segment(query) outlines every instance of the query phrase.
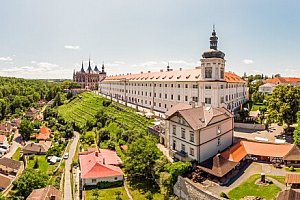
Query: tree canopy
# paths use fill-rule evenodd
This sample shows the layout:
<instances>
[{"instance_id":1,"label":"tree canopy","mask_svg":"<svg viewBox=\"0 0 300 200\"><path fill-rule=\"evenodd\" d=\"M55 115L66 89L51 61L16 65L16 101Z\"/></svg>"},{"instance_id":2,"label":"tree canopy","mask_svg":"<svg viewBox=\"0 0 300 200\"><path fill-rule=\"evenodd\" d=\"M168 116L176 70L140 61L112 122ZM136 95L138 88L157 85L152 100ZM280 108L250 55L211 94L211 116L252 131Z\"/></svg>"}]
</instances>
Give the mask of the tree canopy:
<instances>
[{"instance_id":1,"label":"tree canopy","mask_svg":"<svg viewBox=\"0 0 300 200\"><path fill-rule=\"evenodd\" d=\"M268 96L267 100L268 108L268 114L269 112L268 119L271 121L276 122L281 124L285 123L289 126L296 122L297 116L296 118L296 114L300 109L299 110L300 102L300 87L293 86L289 85L286 86L282 85L278 85L274 90L272 94L273 95Z\"/></svg>"}]
</instances>

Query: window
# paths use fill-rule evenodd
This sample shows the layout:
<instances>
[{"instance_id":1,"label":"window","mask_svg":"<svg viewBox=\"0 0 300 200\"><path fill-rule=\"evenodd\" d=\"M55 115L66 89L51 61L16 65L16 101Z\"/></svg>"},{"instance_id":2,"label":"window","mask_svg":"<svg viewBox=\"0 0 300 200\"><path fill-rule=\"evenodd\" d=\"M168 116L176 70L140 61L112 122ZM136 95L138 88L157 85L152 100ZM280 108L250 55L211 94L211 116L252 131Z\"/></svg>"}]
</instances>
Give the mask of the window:
<instances>
[{"instance_id":1,"label":"window","mask_svg":"<svg viewBox=\"0 0 300 200\"><path fill-rule=\"evenodd\" d=\"M181 128L181 138L184 139L185 139L185 129L183 128Z\"/></svg>"},{"instance_id":2,"label":"window","mask_svg":"<svg viewBox=\"0 0 300 200\"><path fill-rule=\"evenodd\" d=\"M205 98L205 104L211 104L211 98Z\"/></svg>"},{"instance_id":3,"label":"window","mask_svg":"<svg viewBox=\"0 0 300 200\"><path fill-rule=\"evenodd\" d=\"M154 93L154 97L156 97L156 93Z\"/></svg>"},{"instance_id":4,"label":"window","mask_svg":"<svg viewBox=\"0 0 300 200\"><path fill-rule=\"evenodd\" d=\"M117 180L119 178L116 177L113 179Z\"/></svg>"},{"instance_id":5,"label":"window","mask_svg":"<svg viewBox=\"0 0 300 200\"><path fill-rule=\"evenodd\" d=\"M212 67L206 67L205 70L205 78L212 78Z\"/></svg>"},{"instance_id":6,"label":"window","mask_svg":"<svg viewBox=\"0 0 300 200\"><path fill-rule=\"evenodd\" d=\"M223 79L224 79L224 68L221 68L220 73L220 78Z\"/></svg>"},{"instance_id":7,"label":"window","mask_svg":"<svg viewBox=\"0 0 300 200\"><path fill-rule=\"evenodd\" d=\"M167 108L167 105L165 103L164 107Z\"/></svg>"},{"instance_id":8,"label":"window","mask_svg":"<svg viewBox=\"0 0 300 200\"><path fill-rule=\"evenodd\" d=\"M167 99L167 94L165 94L165 99Z\"/></svg>"},{"instance_id":9,"label":"window","mask_svg":"<svg viewBox=\"0 0 300 200\"><path fill-rule=\"evenodd\" d=\"M221 138L219 136L217 146L220 146L221 144Z\"/></svg>"},{"instance_id":10,"label":"window","mask_svg":"<svg viewBox=\"0 0 300 200\"><path fill-rule=\"evenodd\" d=\"M171 84L171 88L173 88L173 84Z\"/></svg>"},{"instance_id":11,"label":"window","mask_svg":"<svg viewBox=\"0 0 300 200\"><path fill-rule=\"evenodd\" d=\"M217 131L217 135L220 134L221 134L221 128L222 127L218 126Z\"/></svg>"},{"instance_id":12,"label":"window","mask_svg":"<svg viewBox=\"0 0 300 200\"><path fill-rule=\"evenodd\" d=\"M161 107L161 103L159 103L159 107Z\"/></svg>"},{"instance_id":13,"label":"window","mask_svg":"<svg viewBox=\"0 0 300 200\"><path fill-rule=\"evenodd\" d=\"M192 101L197 102L198 102L198 97L192 97Z\"/></svg>"},{"instance_id":14,"label":"window","mask_svg":"<svg viewBox=\"0 0 300 200\"><path fill-rule=\"evenodd\" d=\"M176 126L174 124L172 127L172 131L173 135L176 135Z\"/></svg>"},{"instance_id":15,"label":"window","mask_svg":"<svg viewBox=\"0 0 300 200\"><path fill-rule=\"evenodd\" d=\"M224 97L220 97L222 98L220 99L221 103L224 103Z\"/></svg>"},{"instance_id":16,"label":"window","mask_svg":"<svg viewBox=\"0 0 300 200\"><path fill-rule=\"evenodd\" d=\"M159 84L159 88L160 87L163 85Z\"/></svg>"},{"instance_id":17,"label":"window","mask_svg":"<svg viewBox=\"0 0 300 200\"><path fill-rule=\"evenodd\" d=\"M211 89L211 85L205 85L205 89Z\"/></svg>"},{"instance_id":18,"label":"window","mask_svg":"<svg viewBox=\"0 0 300 200\"><path fill-rule=\"evenodd\" d=\"M190 142L194 142L194 134L191 130L190 133Z\"/></svg>"},{"instance_id":19,"label":"window","mask_svg":"<svg viewBox=\"0 0 300 200\"><path fill-rule=\"evenodd\" d=\"M165 87L167 87L167 84L165 84Z\"/></svg>"},{"instance_id":20,"label":"window","mask_svg":"<svg viewBox=\"0 0 300 200\"><path fill-rule=\"evenodd\" d=\"M159 97L160 99L162 95L160 94L162 93L159 93Z\"/></svg>"},{"instance_id":21,"label":"window","mask_svg":"<svg viewBox=\"0 0 300 200\"><path fill-rule=\"evenodd\" d=\"M178 88L180 88L180 84L178 84Z\"/></svg>"},{"instance_id":22,"label":"window","mask_svg":"<svg viewBox=\"0 0 300 200\"><path fill-rule=\"evenodd\" d=\"M173 94L171 94L171 100L173 100Z\"/></svg>"},{"instance_id":23,"label":"window","mask_svg":"<svg viewBox=\"0 0 300 200\"><path fill-rule=\"evenodd\" d=\"M178 95L178 99L180 102L180 95Z\"/></svg>"},{"instance_id":24,"label":"window","mask_svg":"<svg viewBox=\"0 0 300 200\"><path fill-rule=\"evenodd\" d=\"M173 148L175 151L176 147L176 140L173 140Z\"/></svg>"},{"instance_id":25,"label":"window","mask_svg":"<svg viewBox=\"0 0 300 200\"><path fill-rule=\"evenodd\" d=\"M181 151L185 152L185 144L182 144L181 147Z\"/></svg>"},{"instance_id":26,"label":"window","mask_svg":"<svg viewBox=\"0 0 300 200\"><path fill-rule=\"evenodd\" d=\"M185 84L185 88L188 88L188 84Z\"/></svg>"},{"instance_id":27,"label":"window","mask_svg":"<svg viewBox=\"0 0 300 200\"><path fill-rule=\"evenodd\" d=\"M224 85L220 85L220 89L224 89Z\"/></svg>"},{"instance_id":28,"label":"window","mask_svg":"<svg viewBox=\"0 0 300 200\"><path fill-rule=\"evenodd\" d=\"M188 96L185 96L185 101L188 101Z\"/></svg>"},{"instance_id":29,"label":"window","mask_svg":"<svg viewBox=\"0 0 300 200\"><path fill-rule=\"evenodd\" d=\"M92 179L92 183L96 183L96 179Z\"/></svg>"},{"instance_id":30,"label":"window","mask_svg":"<svg viewBox=\"0 0 300 200\"><path fill-rule=\"evenodd\" d=\"M198 86L199 85L195 84L194 83L193 88L198 88Z\"/></svg>"},{"instance_id":31,"label":"window","mask_svg":"<svg viewBox=\"0 0 300 200\"><path fill-rule=\"evenodd\" d=\"M190 155L193 156L194 156L194 149L192 148L190 148Z\"/></svg>"}]
</instances>

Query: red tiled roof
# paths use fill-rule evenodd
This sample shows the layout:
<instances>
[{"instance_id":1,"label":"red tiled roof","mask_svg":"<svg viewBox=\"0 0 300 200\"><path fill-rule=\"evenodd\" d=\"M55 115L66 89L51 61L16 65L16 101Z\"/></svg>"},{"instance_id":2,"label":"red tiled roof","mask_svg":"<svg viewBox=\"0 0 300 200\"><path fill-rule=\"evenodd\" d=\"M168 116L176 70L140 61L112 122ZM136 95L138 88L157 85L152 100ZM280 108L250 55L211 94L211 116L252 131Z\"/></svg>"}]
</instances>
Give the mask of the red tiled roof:
<instances>
[{"instance_id":1,"label":"red tiled roof","mask_svg":"<svg viewBox=\"0 0 300 200\"><path fill-rule=\"evenodd\" d=\"M106 164L106 159L104 159L96 152L91 152L91 153L83 155L79 155L80 164L81 170L81 178L99 178L115 176L122 176L123 174L122 170L118 166L114 166L107 163ZM110 163L111 161L107 158Z\"/></svg>"},{"instance_id":2,"label":"red tiled roof","mask_svg":"<svg viewBox=\"0 0 300 200\"><path fill-rule=\"evenodd\" d=\"M50 133L51 135L50 131L52 131L48 128L44 126L43 125L40 129L40 131L37 135L36 133L36 139L41 140L46 140L50 138Z\"/></svg>"},{"instance_id":3,"label":"red tiled roof","mask_svg":"<svg viewBox=\"0 0 300 200\"><path fill-rule=\"evenodd\" d=\"M122 164L122 161L121 160L116 153L117 152L107 149L100 149L100 158L101 156L104 160L105 158L105 164L112 165L117 165L115 166Z\"/></svg>"},{"instance_id":4,"label":"red tiled roof","mask_svg":"<svg viewBox=\"0 0 300 200\"><path fill-rule=\"evenodd\" d=\"M240 162L247 154L247 152L242 142L238 142L240 143L237 143L228 149L222 152L221 155L225 158L231 161L238 162Z\"/></svg>"},{"instance_id":5,"label":"red tiled roof","mask_svg":"<svg viewBox=\"0 0 300 200\"><path fill-rule=\"evenodd\" d=\"M54 187L52 186L47 186L45 187L40 189L36 189L31 192L31 193L27 198L27 200L50 200L54 195L55 199L56 200L61 200L62 198L62 192Z\"/></svg>"},{"instance_id":6,"label":"red tiled roof","mask_svg":"<svg viewBox=\"0 0 300 200\"><path fill-rule=\"evenodd\" d=\"M0 142L2 142L2 143L6 140L6 136L4 135L0 135Z\"/></svg>"},{"instance_id":7,"label":"red tiled roof","mask_svg":"<svg viewBox=\"0 0 300 200\"><path fill-rule=\"evenodd\" d=\"M264 82L269 83L275 84L290 83L295 83L300 82L300 78L294 77L274 77L276 78L268 79Z\"/></svg>"}]
</instances>

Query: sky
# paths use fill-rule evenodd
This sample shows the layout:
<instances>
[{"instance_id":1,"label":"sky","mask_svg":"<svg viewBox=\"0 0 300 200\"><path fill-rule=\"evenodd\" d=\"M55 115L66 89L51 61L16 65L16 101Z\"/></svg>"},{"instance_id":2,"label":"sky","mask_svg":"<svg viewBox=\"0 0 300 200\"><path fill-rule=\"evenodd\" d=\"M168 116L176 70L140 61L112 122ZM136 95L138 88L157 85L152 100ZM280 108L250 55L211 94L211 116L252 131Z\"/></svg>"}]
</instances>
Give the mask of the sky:
<instances>
[{"instance_id":1,"label":"sky","mask_svg":"<svg viewBox=\"0 0 300 200\"><path fill-rule=\"evenodd\" d=\"M226 54L226 71L232 71L239 75L248 74L280 74L284 76L300 76L299 55L300 37L300 1L296 0L283 1L275 0L178 0L44 0L1 0L0 5L0 76L11 76L36 79L51 79L72 78L73 70L80 70L82 60L86 69L89 57L93 65L101 66L103 62L108 75L135 73L165 69L168 63L175 70L181 68L193 68L197 66L203 52L209 49L209 39L214 23L219 40L218 48Z\"/></svg>"}]
</instances>

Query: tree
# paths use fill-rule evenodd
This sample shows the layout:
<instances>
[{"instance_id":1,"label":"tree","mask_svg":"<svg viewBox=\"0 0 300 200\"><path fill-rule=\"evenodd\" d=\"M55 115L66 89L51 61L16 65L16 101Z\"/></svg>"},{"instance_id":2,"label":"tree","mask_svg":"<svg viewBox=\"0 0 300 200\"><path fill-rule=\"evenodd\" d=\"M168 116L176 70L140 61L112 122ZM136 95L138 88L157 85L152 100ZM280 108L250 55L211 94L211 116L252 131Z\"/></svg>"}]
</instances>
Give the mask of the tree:
<instances>
[{"instance_id":1,"label":"tree","mask_svg":"<svg viewBox=\"0 0 300 200\"><path fill-rule=\"evenodd\" d=\"M125 165L125 171L128 175L128 177L133 178L137 177L149 179L153 178L152 173L152 168L154 164L156 159L158 159L160 153L154 141L148 138L147 139L143 138L139 138L139 139L129 145L128 150L126 154Z\"/></svg>"},{"instance_id":2,"label":"tree","mask_svg":"<svg viewBox=\"0 0 300 200\"><path fill-rule=\"evenodd\" d=\"M300 145L300 111L298 111L297 114L297 127L294 131L293 135L293 139L295 144Z\"/></svg>"},{"instance_id":3,"label":"tree","mask_svg":"<svg viewBox=\"0 0 300 200\"><path fill-rule=\"evenodd\" d=\"M16 195L21 196L25 197L24 198L28 197L32 190L41 188L46 186L48 181L48 175L44 173L39 170L30 169L26 169L23 174L18 180L13 183L15 185L16 189L17 190Z\"/></svg>"},{"instance_id":4,"label":"tree","mask_svg":"<svg viewBox=\"0 0 300 200\"><path fill-rule=\"evenodd\" d=\"M54 106L58 106L62 105L61 93L59 92L58 92L55 97L54 100Z\"/></svg>"},{"instance_id":5,"label":"tree","mask_svg":"<svg viewBox=\"0 0 300 200\"><path fill-rule=\"evenodd\" d=\"M267 98L268 105L267 109L268 109L269 116L268 114L269 121L271 121L276 122L281 124L285 123L289 126L294 123L295 123L297 118L295 114L299 111L300 101L300 87L299 87L288 85L287 86L279 85L274 90L272 94L272 95Z\"/></svg>"},{"instance_id":6,"label":"tree","mask_svg":"<svg viewBox=\"0 0 300 200\"><path fill-rule=\"evenodd\" d=\"M262 103L264 99L264 97L262 93L258 91L255 91L252 95L251 97L253 102L256 103Z\"/></svg>"},{"instance_id":7,"label":"tree","mask_svg":"<svg viewBox=\"0 0 300 200\"><path fill-rule=\"evenodd\" d=\"M189 168L193 165L189 162L184 162L180 161L178 162L172 163L172 164L170 163L165 166L166 171L170 173L172 177L172 184L175 184L179 175L181 175L189 171Z\"/></svg>"},{"instance_id":8,"label":"tree","mask_svg":"<svg viewBox=\"0 0 300 200\"><path fill-rule=\"evenodd\" d=\"M29 120L25 119L24 118L21 122L20 127L20 133L24 140L29 140L30 138L30 136L34 129L32 124Z\"/></svg>"}]
</instances>

